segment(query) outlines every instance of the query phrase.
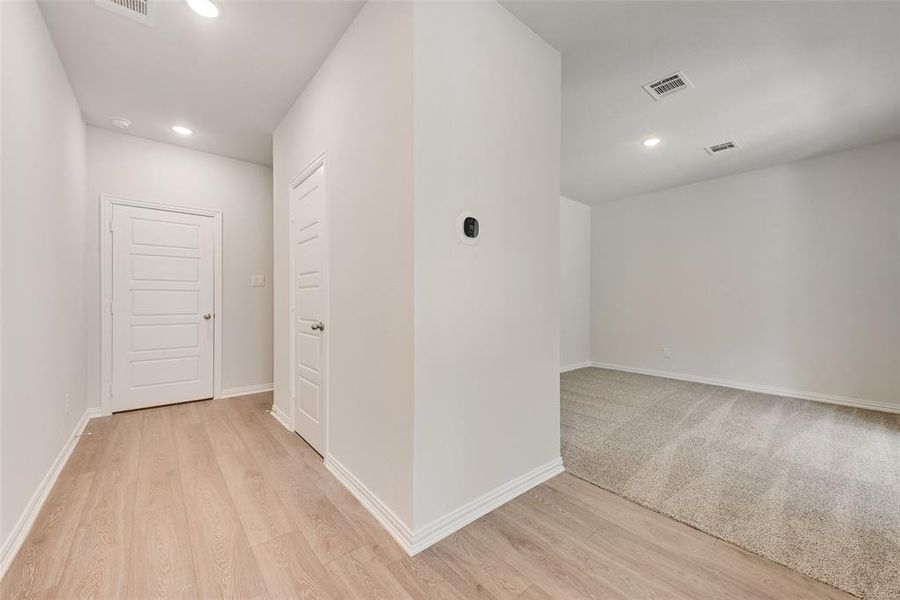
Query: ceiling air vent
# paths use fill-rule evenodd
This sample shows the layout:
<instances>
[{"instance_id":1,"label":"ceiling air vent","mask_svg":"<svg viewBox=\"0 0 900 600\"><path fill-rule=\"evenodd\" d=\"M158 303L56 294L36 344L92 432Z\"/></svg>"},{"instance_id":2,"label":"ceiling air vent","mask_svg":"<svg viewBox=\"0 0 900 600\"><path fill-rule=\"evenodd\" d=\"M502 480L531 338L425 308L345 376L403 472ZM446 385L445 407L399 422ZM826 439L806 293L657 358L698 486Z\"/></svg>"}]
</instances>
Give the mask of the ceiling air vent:
<instances>
[{"instance_id":1,"label":"ceiling air vent","mask_svg":"<svg viewBox=\"0 0 900 600\"><path fill-rule=\"evenodd\" d=\"M705 148L706 152L711 155L716 154L735 149L737 148L735 142L731 141L710 146Z\"/></svg>"},{"instance_id":2,"label":"ceiling air vent","mask_svg":"<svg viewBox=\"0 0 900 600\"><path fill-rule=\"evenodd\" d=\"M657 101L663 98L681 91L694 87L683 72L680 71L645 85L642 87Z\"/></svg>"},{"instance_id":3,"label":"ceiling air vent","mask_svg":"<svg viewBox=\"0 0 900 600\"><path fill-rule=\"evenodd\" d=\"M95 0L96 5L100 7L120 15L149 26L153 26L154 7L153 0Z\"/></svg>"}]
</instances>

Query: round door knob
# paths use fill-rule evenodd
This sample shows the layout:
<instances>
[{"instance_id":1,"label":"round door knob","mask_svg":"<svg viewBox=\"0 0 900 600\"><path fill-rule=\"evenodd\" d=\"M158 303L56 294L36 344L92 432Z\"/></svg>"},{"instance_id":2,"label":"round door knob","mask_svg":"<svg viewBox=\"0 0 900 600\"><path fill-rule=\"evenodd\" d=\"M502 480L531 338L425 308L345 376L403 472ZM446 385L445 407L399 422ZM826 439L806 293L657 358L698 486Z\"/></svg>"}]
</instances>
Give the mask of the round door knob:
<instances>
[{"instance_id":1,"label":"round door knob","mask_svg":"<svg viewBox=\"0 0 900 600\"><path fill-rule=\"evenodd\" d=\"M210 313L206 313L203 315L203 319L208 320L212 318L212 316Z\"/></svg>"},{"instance_id":2,"label":"round door knob","mask_svg":"<svg viewBox=\"0 0 900 600\"><path fill-rule=\"evenodd\" d=\"M320 321L311 325L311 329L315 331L324 331L325 325L324 327L324 323Z\"/></svg>"}]
</instances>

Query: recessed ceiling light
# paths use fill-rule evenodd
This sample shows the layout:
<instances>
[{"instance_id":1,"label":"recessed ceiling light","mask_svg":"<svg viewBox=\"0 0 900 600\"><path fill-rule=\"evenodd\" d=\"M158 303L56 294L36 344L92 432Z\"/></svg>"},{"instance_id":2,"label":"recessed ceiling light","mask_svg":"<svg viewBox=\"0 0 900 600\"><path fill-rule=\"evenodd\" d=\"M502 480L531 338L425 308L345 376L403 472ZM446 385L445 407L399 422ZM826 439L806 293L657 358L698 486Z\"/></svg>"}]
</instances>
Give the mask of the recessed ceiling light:
<instances>
[{"instance_id":1,"label":"recessed ceiling light","mask_svg":"<svg viewBox=\"0 0 900 600\"><path fill-rule=\"evenodd\" d=\"M646 147L653 147L659 144L662 141L658 138L654 137L645 140L641 143Z\"/></svg>"},{"instance_id":2,"label":"recessed ceiling light","mask_svg":"<svg viewBox=\"0 0 900 600\"><path fill-rule=\"evenodd\" d=\"M191 135L193 132L192 130L186 127L178 125L174 125L176 126L172 126L172 130L180 135L185 136Z\"/></svg>"},{"instance_id":3,"label":"recessed ceiling light","mask_svg":"<svg viewBox=\"0 0 900 600\"><path fill-rule=\"evenodd\" d=\"M130 127L131 121L125 117L117 116L113 116L109 118L113 125L118 128L123 129Z\"/></svg>"},{"instance_id":4,"label":"recessed ceiling light","mask_svg":"<svg viewBox=\"0 0 900 600\"><path fill-rule=\"evenodd\" d=\"M216 18L219 14L219 9L211 0L186 0L187 4L193 11L202 16L208 18Z\"/></svg>"}]
</instances>

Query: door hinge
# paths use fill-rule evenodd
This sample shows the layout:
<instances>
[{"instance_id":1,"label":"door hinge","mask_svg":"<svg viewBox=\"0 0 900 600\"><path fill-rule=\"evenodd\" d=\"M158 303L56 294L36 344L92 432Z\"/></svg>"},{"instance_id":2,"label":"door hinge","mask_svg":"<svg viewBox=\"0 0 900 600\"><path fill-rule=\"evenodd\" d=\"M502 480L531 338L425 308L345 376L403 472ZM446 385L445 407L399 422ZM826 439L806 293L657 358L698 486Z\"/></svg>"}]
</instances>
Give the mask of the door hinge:
<instances>
[{"instance_id":1,"label":"door hinge","mask_svg":"<svg viewBox=\"0 0 900 600\"><path fill-rule=\"evenodd\" d=\"M109 397L112 398L113 396L113 385L111 384L109 384Z\"/></svg>"},{"instance_id":2,"label":"door hinge","mask_svg":"<svg viewBox=\"0 0 900 600\"><path fill-rule=\"evenodd\" d=\"M110 221L108 223L108 229L111 234L114 230L113 227L113 223L114 222Z\"/></svg>"},{"instance_id":3,"label":"door hinge","mask_svg":"<svg viewBox=\"0 0 900 600\"><path fill-rule=\"evenodd\" d=\"M109 311L110 315L112 315L114 314L113 305L111 302L109 306Z\"/></svg>"}]
</instances>

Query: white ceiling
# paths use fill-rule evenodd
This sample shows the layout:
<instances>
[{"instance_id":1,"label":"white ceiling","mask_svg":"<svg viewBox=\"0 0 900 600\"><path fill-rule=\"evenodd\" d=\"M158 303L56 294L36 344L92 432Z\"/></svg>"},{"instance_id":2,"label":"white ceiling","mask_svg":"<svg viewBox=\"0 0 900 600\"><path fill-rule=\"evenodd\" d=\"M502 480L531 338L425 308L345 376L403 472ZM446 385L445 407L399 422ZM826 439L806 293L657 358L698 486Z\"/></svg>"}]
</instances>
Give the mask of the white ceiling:
<instances>
[{"instance_id":1,"label":"white ceiling","mask_svg":"<svg viewBox=\"0 0 900 600\"><path fill-rule=\"evenodd\" d=\"M591 204L900 137L900 2L872 2L520 2L506 0L503 5L563 53L563 123L562 192L570 198ZM655 102L640 86L682 69L696 87ZM703 147L734 139L740 149L709 157ZM643 148L641 140L654 136L663 142L653 149Z\"/></svg>"},{"instance_id":2,"label":"white ceiling","mask_svg":"<svg viewBox=\"0 0 900 600\"><path fill-rule=\"evenodd\" d=\"M41 9L88 124L114 130L108 117L121 114L133 122L127 133L271 166L271 133L363 5L361 1L334 0L294 2L265 1L217 2L222 12L217 19L206 19L192 12L182 0L156 1L155 24L151 28L97 7L92 0L40 1ZM175 123L193 128L194 136L182 138L170 130Z\"/></svg>"}]
</instances>

